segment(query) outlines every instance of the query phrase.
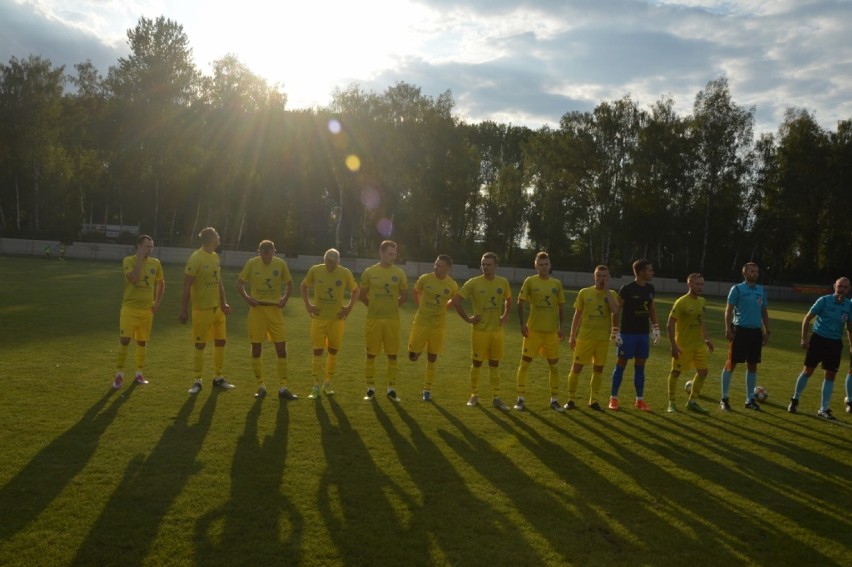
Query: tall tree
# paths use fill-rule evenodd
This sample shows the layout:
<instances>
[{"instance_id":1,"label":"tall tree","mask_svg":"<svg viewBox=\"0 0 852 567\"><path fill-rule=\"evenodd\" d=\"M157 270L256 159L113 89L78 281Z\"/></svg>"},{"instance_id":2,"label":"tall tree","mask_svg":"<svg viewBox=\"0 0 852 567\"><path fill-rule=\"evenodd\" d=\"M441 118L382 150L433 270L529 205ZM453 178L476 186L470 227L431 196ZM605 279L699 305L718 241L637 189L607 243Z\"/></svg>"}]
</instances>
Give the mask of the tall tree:
<instances>
[{"instance_id":1,"label":"tall tree","mask_svg":"<svg viewBox=\"0 0 852 567\"><path fill-rule=\"evenodd\" d=\"M50 61L39 56L31 55L23 61L12 56L8 65L0 65L0 137L3 141L3 153L6 157L10 177L3 186L14 190L4 191L0 206L7 207L11 201L15 208L15 229L20 232L26 223L30 223L30 230L35 233L41 233L42 183L44 179L63 167L64 151L59 142L60 130L61 98L65 79L63 66L54 67ZM30 199L23 199L22 187L31 188Z\"/></svg>"},{"instance_id":2,"label":"tall tree","mask_svg":"<svg viewBox=\"0 0 852 567\"><path fill-rule=\"evenodd\" d=\"M732 269L738 262L743 251L736 244L744 244L743 238L752 213L741 205L746 202L747 180L752 158L754 108L745 109L732 100L726 77L710 81L697 95L694 104L692 131L695 147L695 185L700 204L703 227L700 258L698 268L703 272L707 264L711 243L724 242L734 243L729 265ZM716 267L720 268L725 259L716 257Z\"/></svg>"},{"instance_id":3,"label":"tall tree","mask_svg":"<svg viewBox=\"0 0 852 567\"><path fill-rule=\"evenodd\" d=\"M161 16L155 20L140 18L135 28L128 30L128 42L131 52L128 57L119 59L117 67L111 68L108 81L111 91L118 100L116 121L121 124L120 130L123 140L124 158L142 185L130 194L137 195L142 199L129 203L142 213L142 220L150 222L152 234L156 237L159 231L161 194L172 193L168 202L176 205L184 200L176 181L183 176L178 170L191 165L193 153L192 140L181 139L190 126L186 122L190 115L187 111L199 98L200 75L194 64L188 38L178 23Z\"/></svg>"}]
</instances>

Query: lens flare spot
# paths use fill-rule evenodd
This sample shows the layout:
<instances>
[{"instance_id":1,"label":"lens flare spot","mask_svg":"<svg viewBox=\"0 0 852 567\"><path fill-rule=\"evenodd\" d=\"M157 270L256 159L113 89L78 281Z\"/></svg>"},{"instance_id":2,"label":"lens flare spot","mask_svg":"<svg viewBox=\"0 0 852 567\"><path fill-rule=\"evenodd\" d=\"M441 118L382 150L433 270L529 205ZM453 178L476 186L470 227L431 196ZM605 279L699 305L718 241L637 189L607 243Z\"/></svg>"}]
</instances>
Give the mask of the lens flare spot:
<instances>
[{"instance_id":1,"label":"lens flare spot","mask_svg":"<svg viewBox=\"0 0 852 567\"><path fill-rule=\"evenodd\" d=\"M392 221L386 218L381 218L377 223L376 227L379 233L384 237L390 237L392 234L393 226Z\"/></svg>"},{"instance_id":2,"label":"lens flare spot","mask_svg":"<svg viewBox=\"0 0 852 567\"><path fill-rule=\"evenodd\" d=\"M354 173L359 171L361 167L361 162L359 157L353 154L351 154L346 157L345 162L346 166L350 171Z\"/></svg>"},{"instance_id":3,"label":"lens flare spot","mask_svg":"<svg viewBox=\"0 0 852 567\"><path fill-rule=\"evenodd\" d=\"M372 210L378 207L381 199L379 193L375 188L370 187L366 187L362 189L360 196L361 201L365 208Z\"/></svg>"},{"instance_id":4,"label":"lens flare spot","mask_svg":"<svg viewBox=\"0 0 852 567\"><path fill-rule=\"evenodd\" d=\"M328 130L333 134L339 134L342 129L341 125L339 121L335 119L331 119L328 123Z\"/></svg>"}]
</instances>

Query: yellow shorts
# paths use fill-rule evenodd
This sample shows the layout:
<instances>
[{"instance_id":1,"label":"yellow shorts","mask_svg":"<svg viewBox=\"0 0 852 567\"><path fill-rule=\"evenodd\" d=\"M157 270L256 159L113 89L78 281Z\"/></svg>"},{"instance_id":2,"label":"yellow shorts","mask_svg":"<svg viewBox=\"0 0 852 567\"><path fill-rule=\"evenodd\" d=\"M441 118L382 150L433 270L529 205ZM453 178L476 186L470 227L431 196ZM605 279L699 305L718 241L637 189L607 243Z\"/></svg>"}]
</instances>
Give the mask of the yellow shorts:
<instances>
[{"instance_id":1,"label":"yellow shorts","mask_svg":"<svg viewBox=\"0 0 852 567\"><path fill-rule=\"evenodd\" d=\"M504 353L504 335L503 330L483 332L472 329L471 337L472 353L473 360L478 361L494 360L498 361L502 360Z\"/></svg>"},{"instance_id":2,"label":"yellow shorts","mask_svg":"<svg viewBox=\"0 0 852 567\"><path fill-rule=\"evenodd\" d=\"M703 344L692 348L682 349L678 359L672 359L671 370L679 372L693 368L697 370L706 370L708 367L708 361L707 352Z\"/></svg>"},{"instance_id":3,"label":"yellow shorts","mask_svg":"<svg viewBox=\"0 0 852 567\"><path fill-rule=\"evenodd\" d=\"M414 324L412 329L408 344L408 352L421 353L425 348L428 354L441 354L443 350L446 326L427 326Z\"/></svg>"},{"instance_id":4,"label":"yellow shorts","mask_svg":"<svg viewBox=\"0 0 852 567\"><path fill-rule=\"evenodd\" d=\"M557 332L528 331L528 337L523 338L522 355L532 358L538 356L542 356L547 359L555 359L559 358L559 338Z\"/></svg>"},{"instance_id":5,"label":"yellow shorts","mask_svg":"<svg viewBox=\"0 0 852 567\"><path fill-rule=\"evenodd\" d=\"M325 348L336 350L340 350L342 343L344 324L344 319L327 319L311 318L311 342L313 350L319 350Z\"/></svg>"},{"instance_id":6,"label":"yellow shorts","mask_svg":"<svg viewBox=\"0 0 852 567\"><path fill-rule=\"evenodd\" d=\"M222 340L226 339L226 318L220 307L215 308L201 309L192 309L192 328L193 338L195 343L207 343L212 338L216 340Z\"/></svg>"},{"instance_id":7,"label":"yellow shorts","mask_svg":"<svg viewBox=\"0 0 852 567\"><path fill-rule=\"evenodd\" d=\"M367 354L374 356L380 354L383 348L386 354L391 355L398 355L400 344L400 321L395 319L366 319L365 334L366 350Z\"/></svg>"},{"instance_id":8,"label":"yellow shorts","mask_svg":"<svg viewBox=\"0 0 852 567\"><path fill-rule=\"evenodd\" d=\"M249 307L247 328L250 343L263 343L267 337L274 343L286 342L286 337L283 313L282 309L276 306L263 306Z\"/></svg>"},{"instance_id":9,"label":"yellow shorts","mask_svg":"<svg viewBox=\"0 0 852 567\"><path fill-rule=\"evenodd\" d=\"M122 307L120 311L120 337L130 337L137 341L146 341L150 339L153 320L153 312L149 309L140 309L128 307Z\"/></svg>"},{"instance_id":10,"label":"yellow shorts","mask_svg":"<svg viewBox=\"0 0 852 567\"><path fill-rule=\"evenodd\" d=\"M573 362L577 364L584 365L592 363L596 366L605 366L610 344L609 340L585 340L577 339L574 351Z\"/></svg>"}]
</instances>

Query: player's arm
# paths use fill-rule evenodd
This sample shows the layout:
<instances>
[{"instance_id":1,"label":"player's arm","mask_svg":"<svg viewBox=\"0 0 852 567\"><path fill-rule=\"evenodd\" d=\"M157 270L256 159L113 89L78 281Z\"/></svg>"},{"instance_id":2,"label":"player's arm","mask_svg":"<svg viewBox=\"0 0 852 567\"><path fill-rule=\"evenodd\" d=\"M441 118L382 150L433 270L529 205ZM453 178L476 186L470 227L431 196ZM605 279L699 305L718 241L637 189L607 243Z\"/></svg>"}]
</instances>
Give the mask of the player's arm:
<instances>
[{"instance_id":1,"label":"player's arm","mask_svg":"<svg viewBox=\"0 0 852 567\"><path fill-rule=\"evenodd\" d=\"M703 314L700 320L700 328L704 342L710 353L714 352L714 346L711 340L707 331L706 326Z\"/></svg>"},{"instance_id":2,"label":"player's arm","mask_svg":"<svg viewBox=\"0 0 852 567\"><path fill-rule=\"evenodd\" d=\"M668 318L666 328L669 341L670 341L672 358L678 359L680 351L675 339L675 333L676 319L671 313Z\"/></svg>"},{"instance_id":3,"label":"player's arm","mask_svg":"<svg viewBox=\"0 0 852 567\"><path fill-rule=\"evenodd\" d=\"M613 297L613 293L609 293L608 285L607 283L606 289L605 300L609 306L613 317L615 317L620 313L624 300L618 294ZM615 321L614 326L617 326L618 322L617 318L613 321Z\"/></svg>"},{"instance_id":4,"label":"player's arm","mask_svg":"<svg viewBox=\"0 0 852 567\"><path fill-rule=\"evenodd\" d=\"M525 300L519 297L517 304L517 311L519 318L519 323L521 332L524 337L528 337L528 330L524 316L524 306Z\"/></svg>"},{"instance_id":5,"label":"player's arm","mask_svg":"<svg viewBox=\"0 0 852 567\"><path fill-rule=\"evenodd\" d=\"M139 280L146 260L144 248L138 247L135 255L136 261L132 270L126 274L126 277L129 282L135 285Z\"/></svg>"},{"instance_id":6,"label":"player's arm","mask_svg":"<svg viewBox=\"0 0 852 567\"><path fill-rule=\"evenodd\" d=\"M801 330L801 337L800 344L803 349L808 349L808 336L811 322L816 315L816 313L809 311L803 319Z\"/></svg>"},{"instance_id":7,"label":"player's arm","mask_svg":"<svg viewBox=\"0 0 852 567\"><path fill-rule=\"evenodd\" d=\"M360 287L360 292L358 298L364 305L369 307L369 299L368 295L369 291L369 284L365 285L366 281L362 281Z\"/></svg>"},{"instance_id":8,"label":"player's arm","mask_svg":"<svg viewBox=\"0 0 852 567\"><path fill-rule=\"evenodd\" d=\"M400 292L398 298L398 305L401 306L407 301L408 297L408 289L406 288L404 289L400 289Z\"/></svg>"},{"instance_id":9,"label":"player's arm","mask_svg":"<svg viewBox=\"0 0 852 567\"><path fill-rule=\"evenodd\" d=\"M338 315L338 318L346 318L351 312L359 298L360 292L360 287L356 285L350 291L350 300L348 304L344 306L341 311Z\"/></svg>"},{"instance_id":10,"label":"player's arm","mask_svg":"<svg viewBox=\"0 0 852 567\"><path fill-rule=\"evenodd\" d=\"M184 278L181 302L181 307L179 315L179 321L182 323L186 323L188 319L188 309L191 293L191 288L196 278L185 273Z\"/></svg>"},{"instance_id":11,"label":"player's arm","mask_svg":"<svg viewBox=\"0 0 852 567\"><path fill-rule=\"evenodd\" d=\"M249 295L245 289L245 282L242 278L238 278L236 286L238 293L243 299L246 303L252 307L258 306L259 304L257 300Z\"/></svg>"},{"instance_id":12,"label":"player's arm","mask_svg":"<svg viewBox=\"0 0 852 567\"><path fill-rule=\"evenodd\" d=\"M480 316L478 315L469 316L465 310L463 305L464 299L461 295L457 293L452 300L453 305L459 315L466 323L473 324L477 323L480 319Z\"/></svg>"},{"instance_id":13,"label":"player's arm","mask_svg":"<svg viewBox=\"0 0 852 567\"><path fill-rule=\"evenodd\" d=\"M651 321L652 325L652 335L654 344L658 344L660 340L660 328L658 322L656 308L656 304L652 298L649 307L649 317Z\"/></svg>"},{"instance_id":14,"label":"player's arm","mask_svg":"<svg viewBox=\"0 0 852 567\"><path fill-rule=\"evenodd\" d=\"M156 313L159 308L161 302L164 294L165 285L165 281L162 277L156 281L155 296L154 302L151 309L152 313Z\"/></svg>"},{"instance_id":15,"label":"player's arm","mask_svg":"<svg viewBox=\"0 0 852 567\"><path fill-rule=\"evenodd\" d=\"M500 318L500 322L501 326L506 324L509 318L511 311L512 298L507 296L504 300L504 308Z\"/></svg>"},{"instance_id":16,"label":"player's arm","mask_svg":"<svg viewBox=\"0 0 852 567\"><path fill-rule=\"evenodd\" d=\"M582 313L581 309L577 308L574 313L572 321L571 328L569 336L569 346L573 349L575 348L577 336L581 325Z\"/></svg>"},{"instance_id":17,"label":"player's arm","mask_svg":"<svg viewBox=\"0 0 852 567\"><path fill-rule=\"evenodd\" d=\"M557 333L560 341L564 340L564 333L563 329L564 319L564 304L559 302L558 307L558 324Z\"/></svg>"},{"instance_id":18,"label":"player's arm","mask_svg":"<svg viewBox=\"0 0 852 567\"><path fill-rule=\"evenodd\" d=\"M309 286L306 279L301 282L300 287L300 292L306 309L309 315L314 316L320 314L320 308L314 305L310 302L309 291Z\"/></svg>"},{"instance_id":19,"label":"player's arm","mask_svg":"<svg viewBox=\"0 0 852 567\"><path fill-rule=\"evenodd\" d=\"M764 345L768 343L770 332L769 321L768 310L765 304L762 307L762 311L761 313L764 332L763 339L763 343Z\"/></svg>"},{"instance_id":20,"label":"player's arm","mask_svg":"<svg viewBox=\"0 0 852 567\"><path fill-rule=\"evenodd\" d=\"M278 308L284 308L291 295L293 286L292 284L292 280L288 280L286 284L284 294L280 298L278 304Z\"/></svg>"},{"instance_id":21,"label":"player's arm","mask_svg":"<svg viewBox=\"0 0 852 567\"><path fill-rule=\"evenodd\" d=\"M220 278L218 288L220 304L222 310L225 315L229 314L231 310L231 306L227 302L225 294L225 289L222 281Z\"/></svg>"},{"instance_id":22,"label":"player's arm","mask_svg":"<svg viewBox=\"0 0 852 567\"><path fill-rule=\"evenodd\" d=\"M733 315L734 307L731 303L727 303L726 306L724 315L725 333L726 338L729 342L733 340Z\"/></svg>"}]
</instances>

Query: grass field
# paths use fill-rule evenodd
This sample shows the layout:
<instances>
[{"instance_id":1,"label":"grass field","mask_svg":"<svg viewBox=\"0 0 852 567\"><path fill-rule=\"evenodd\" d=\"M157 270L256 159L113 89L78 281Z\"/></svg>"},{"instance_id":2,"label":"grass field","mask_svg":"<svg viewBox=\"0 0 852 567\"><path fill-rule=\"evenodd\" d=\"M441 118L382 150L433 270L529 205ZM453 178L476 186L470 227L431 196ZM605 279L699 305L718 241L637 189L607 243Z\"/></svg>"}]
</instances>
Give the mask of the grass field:
<instances>
[{"instance_id":1,"label":"grass field","mask_svg":"<svg viewBox=\"0 0 852 567\"><path fill-rule=\"evenodd\" d=\"M214 392L208 378L200 395L190 397L192 349L188 329L177 322L182 266L166 265L166 299L156 318L146 366L150 385L111 390L123 274L117 264L0 257L0 406L2 413L0 476L0 565L687 565L852 565L852 416L843 412L842 377L834 393L835 423L816 418L821 378L816 374L803 397L798 416L784 411L803 357L797 338L807 304L772 304L773 341L765 350L758 381L771 392L762 414L744 410L744 368L737 369L732 388L732 414L717 411L722 348L712 355L704 402L711 415L664 412L669 358L667 342L652 349L645 395L654 412L642 413L624 403L633 398L632 369L628 368L622 390L623 411L598 413L585 409L559 414L547 409L546 365L538 359L530 369L526 412L502 413L488 406L468 408L469 329L451 312L446 349L440 360L431 405L419 400L425 361L413 364L401 356L397 405L380 395L374 403L363 402L363 305L349 318L333 396L310 401L308 319L297 297L287 307L290 386L302 398L281 404L275 396L256 402L245 327L246 306L234 291L236 270L223 274L232 306L225 368L237 390ZM507 329L507 356L501 369L504 400L512 402L521 342L515 315ZM709 313L710 331L721 348L722 302L714 298ZM402 323L404 345L415 307L407 305ZM658 311L664 320L674 298L658 298ZM563 397L570 351L562 350ZM607 395L614 356L612 352L601 394ZM384 388L384 360L379 359L376 386ZM267 372L274 367L273 348L264 349ZM588 368L581 378L580 399L588 394Z\"/></svg>"}]
</instances>

